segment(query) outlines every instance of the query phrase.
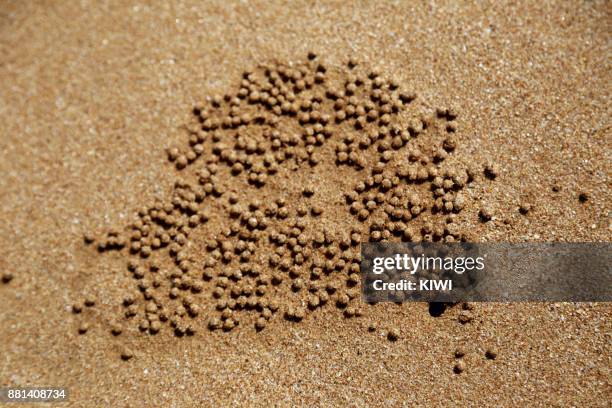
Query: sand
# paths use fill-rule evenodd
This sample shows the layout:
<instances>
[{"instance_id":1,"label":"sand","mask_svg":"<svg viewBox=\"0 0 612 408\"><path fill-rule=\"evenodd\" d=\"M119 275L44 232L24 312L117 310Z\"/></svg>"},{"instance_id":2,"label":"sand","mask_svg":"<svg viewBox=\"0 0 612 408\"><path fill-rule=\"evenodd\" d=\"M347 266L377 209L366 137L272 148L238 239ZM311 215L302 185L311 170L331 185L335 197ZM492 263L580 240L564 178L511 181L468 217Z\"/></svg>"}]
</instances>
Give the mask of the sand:
<instances>
[{"instance_id":1,"label":"sand","mask_svg":"<svg viewBox=\"0 0 612 408\"><path fill-rule=\"evenodd\" d=\"M455 167L494 163L499 173L493 182L482 174L467 190L467 204L456 220L476 241L610 241L608 50L609 5L604 2L492 4L488 5L362 3L358 7L341 4L232 3L149 5L88 3L34 4L4 2L1 7L0 123L0 272L13 274L13 280L0 286L0 386L64 386L70 388L70 406L339 406L514 406L518 405L605 406L610 398L609 304L473 304L472 321L461 325L462 307L453 307L433 318L424 303L363 305L363 317L347 318L333 305L317 309L295 324L276 314L262 331L256 331L250 316L229 332L207 330L203 315L194 335L179 337L165 327L156 336L138 330L138 322L125 323L120 336L110 334L111 324L124 314L123 298L137 288L126 267L128 250L100 252L83 242L84 233L94 232L97 239L112 228L124 228L136 219L138 208L171 198L175 181L190 169L176 170L165 149L185 145L193 107L210 96L234 91L244 72L264 64L300 62L312 51L332 70L342 70L352 57L366 70L373 69L416 95L419 110L455 107L458 145L448 161ZM350 170L322 165L313 197L323 208L322 225L344 217L336 194L357 180L344 179ZM271 182L263 198L286 192L298 197L306 177L287 176L284 182ZM75 315L70 309L89 294L97 303ZM454 373L456 348L464 349L464 372ZM400 331L396 342L386 339L392 327ZM492 220L483 223L479 214L485 207ZM518 208L525 203L533 206L525 216ZM119 357L128 350L134 355L126 362ZM496 359L486 358L486 350L496 350ZM87 334L78 334L81 324L88 323Z\"/></svg>"}]
</instances>

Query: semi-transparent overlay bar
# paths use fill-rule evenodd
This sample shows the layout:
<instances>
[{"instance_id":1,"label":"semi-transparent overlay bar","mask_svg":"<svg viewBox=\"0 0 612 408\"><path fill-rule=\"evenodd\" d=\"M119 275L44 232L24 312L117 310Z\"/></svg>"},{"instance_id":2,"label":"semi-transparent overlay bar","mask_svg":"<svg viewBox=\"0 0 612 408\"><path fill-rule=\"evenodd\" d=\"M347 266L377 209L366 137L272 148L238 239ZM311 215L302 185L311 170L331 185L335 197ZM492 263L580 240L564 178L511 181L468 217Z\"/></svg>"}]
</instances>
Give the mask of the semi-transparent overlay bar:
<instances>
[{"instance_id":1,"label":"semi-transparent overlay bar","mask_svg":"<svg viewBox=\"0 0 612 408\"><path fill-rule=\"evenodd\" d=\"M610 243L485 243L481 244L471 243L364 243L361 248L361 272L363 297L365 302L402 301L452 302L473 301L510 302L519 301L590 302L612 302L612 273L611 269L612 247Z\"/></svg>"}]
</instances>

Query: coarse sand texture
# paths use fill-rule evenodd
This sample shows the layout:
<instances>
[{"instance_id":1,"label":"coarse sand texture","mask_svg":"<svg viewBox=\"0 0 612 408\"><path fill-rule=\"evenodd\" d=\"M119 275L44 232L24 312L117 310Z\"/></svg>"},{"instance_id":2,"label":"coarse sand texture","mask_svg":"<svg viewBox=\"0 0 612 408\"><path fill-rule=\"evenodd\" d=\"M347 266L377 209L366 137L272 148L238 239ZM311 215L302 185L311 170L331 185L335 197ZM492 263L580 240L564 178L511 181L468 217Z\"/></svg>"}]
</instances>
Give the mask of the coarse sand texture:
<instances>
[{"instance_id":1,"label":"coarse sand texture","mask_svg":"<svg viewBox=\"0 0 612 408\"><path fill-rule=\"evenodd\" d=\"M612 396L610 303L364 302L360 252L363 243L609 243L611 239L610 27L612 11L609 1L314 1L0 1L0 408L6 387L65 387L69 393L64 403L21 403L14 406L111 407L340 407L608 407Z\"/></svg>"}]
</instances>

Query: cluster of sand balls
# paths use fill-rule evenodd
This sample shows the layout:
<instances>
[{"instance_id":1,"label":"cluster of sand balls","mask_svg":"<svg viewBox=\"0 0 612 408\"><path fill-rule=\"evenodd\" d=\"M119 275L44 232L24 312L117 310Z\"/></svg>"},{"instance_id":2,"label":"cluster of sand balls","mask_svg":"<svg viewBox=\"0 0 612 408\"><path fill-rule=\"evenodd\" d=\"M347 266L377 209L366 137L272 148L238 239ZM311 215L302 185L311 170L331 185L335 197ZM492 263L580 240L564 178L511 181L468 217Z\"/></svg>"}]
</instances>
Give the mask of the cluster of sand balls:
<instances>
[{"instance_id":1,"label":"cluster of sand balls","mask_svg":"<svg viewBox=\"0 0 612 408\"><path fill-rule=\"evenodd\" d=\"M455 362L453 369L454 374L461 374L466 370L466 366L465 357L467 353L463 347L457 347L453 354ZM493 360L497 359L498 354L494 347L487 347L484 353L484 357L488 360Z\"/></svg>"},{"instance_id":2,"label":"cluster of sand balls","mask_svg":"<svg viewBox=\"0 0 612 408\"><path fill-rule=\"evenodd\" d=\"M186 144L167 149L168 160L178 169L179 178L170 197L139 209L135 221L122 231L109 231L99 238L87 233L84 240L102 252L110 250L127 251L126 271L134 280L134 291L123 298L123 312L111 329L113 335L120 335L122 322L135 321L140 330L154 335L168 327L178 336L192 335L200 330L230 331L246 324L261 332L276 315L296 323L322 307L338 307L346 318L363 317L366 306L360 301L359 244L363 241L459 241L467 239L453 219L467 205L463 190L476 179L476 171L444 166L457 147L456 111L442 108L426 116L409 111L418 96L401 91L398 84L373 71L363 71L353 59L345 67L327 68L313 52L300 64L273 63L244 73L235 93L212 97L193 107ZM344 215L354 227L343 230L330 230L320 221L328 209L316 202L318 187L304 184L299 199L288 200L283 194L282 182L270 183L277 177L291 177L299 183L301 171L314 168L328 162L341 171L349 171L356 183L351 191L337 191L345 203ZM389 328L388 338L395 341L400 335L398 328ZM486 169L486 177L495 178L496 169Z\"/></svg>"}]
</instances>

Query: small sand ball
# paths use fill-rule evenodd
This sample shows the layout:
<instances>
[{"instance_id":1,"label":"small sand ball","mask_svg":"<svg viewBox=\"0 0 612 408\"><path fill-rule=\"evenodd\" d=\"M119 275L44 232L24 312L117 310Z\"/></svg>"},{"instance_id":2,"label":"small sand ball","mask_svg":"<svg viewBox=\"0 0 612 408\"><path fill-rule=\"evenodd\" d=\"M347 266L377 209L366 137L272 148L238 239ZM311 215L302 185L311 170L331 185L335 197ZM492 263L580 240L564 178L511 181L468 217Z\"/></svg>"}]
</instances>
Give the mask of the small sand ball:
<instances>
[{"instance_id":1,"label":"small sand ball","mask_svg":"<svg viewBox=\"0 0 612 408\"><path fill-rule=\"evenodd\" d=\"M11 282L14 278L13 274L6 272L7 273L3 273L2 276L1 280L3 284L7 284Z\"/></svg>"},{"instance_id":2,"label":"small sand ball","mask_svg":"<svg viewBox=\"0 0 612 408\"><path fill-rule=\"evenodd\" d=\"M92 232L87 232L83 235L83 239L85 243L86 244L90 244L94 242L95 241L95 237Z\"/></svg>"},{"instance_id":3,"label":"small sand ball","mask_svg":"<svg viewBox=\"0 0 612 408\"><path fill-rule=\"evenodd\" d=\"M454 354L455 358L461 358L465 356L465 350L463 348L459 347L455 349Z\"/></svg>"},{"instance_id":4,"label":"small sand ball","mask_svg":"<svg viewBox=\"0 0 612 408\"><path fill-rule=\"evenodd\" d=\"M344 312L345 317L350 318L354 317L356 312L354 307L347 307Z\"/></svg>"},{"instance_id":5,"label":"small sand ball","mask_svg":"<svg viewBox=\"0 0 612 408\"><path fill-rule=\"evenodd\" d=\"M443 143L443 147L445 150L450 152L455 150L457 146L457 141L454 137L450 136L449 137L445 139Z\"/></svg>"},{"instance_id":6,"label":"small sand ball","mask_svg":"<svg viewBox=\"0 0 612 408\"><path fill-rule=\"evenodd\" d=\"M392 341L396 341L399 339L400 335L400 330L397 328L392 328L388 331L387 336L388 340Z\"/></svg>"},{"instance_id":7,"label":"small sand ball","mask_svg":"<svg viewBox=\"0 0 612 408\"><path fill-rule=\"evenodd\" d=\"M122 332L122 328L116 323L112 323L111 326L110 331L113 336L117 336L121 334Z\"/></svg>"},{"instance_id":8,"label":"small sand ball","mask_svg":"<svg viewBox=\"0 0 612 408\"><path fill-rule=\"evenodd\" d=\"M263 330L266 326L267 322L265 318L263 317L259 317L255 324L256 329L259 331Z\"/></svg>"},{"instance_id":9,"label":"small sand ball","mask_svg":"<svg viewBox=\"0 0 612 408\"><path fill-rule=\"evenodd\" d=\"M82 323L81 323L78 329L78 333L82 335L86 333L89 329L89 325L85 322L84 322Z\"/></svg>"},{"instance_id":10,"label":"small sand ball","mask_svg":"<svg viewBox=\"0 0 612 408\"><path fill-rule=\"evenodd\" d=\"M311 209L312 214L316 216L318 216L322 214L323 212L323 207L322 207L319 205L313 205Z\"/></svg>"},{"instance_id":11,"label":"small sand ball","mask_svg":"<svg viewBox=\"0 0 612 408\"><path fill-rule=\"evenodd\" d=\"M314 195L315 191L313 187L311 186L307 186L303 188L302 193L305 197L310 197Z\"/></svg>"},{"instance_id":12,"label":"small sand ball","mask_svg":"<svg viewBox=\"0 0 612 408\"><path fill-rule=\"evenodd\" d=\"M466 200L464 195L460 193L458 193L455 198L454 202L453 203L453 208L458 211L461 211L465 206L465 204Z\"/></svg>"},{"instance_id":13,"label":"small sand ball","mask_svg":"<svg viewBox=\"0 0 612 408\"><path fill-rule=\"evenodd\" d=\"M145 331L149 329L150 325L149 321L146 319L142 319L139 324L139 328L141 331Z\"/></svg>"},{"instance_id":14,"label":"small sand ball","mask_svg":"<svg viewBox=\"0 0 612 408\"><path fill-rule=\"evenodd\" d=\"M464 361L462 360L460 360L456 362L453 369L454 373L459 374L465 371L466 366Z\"/></svg>"},{"instance_id":15,"label":"small sand ball","mask_svg":"<svg viewBox=\"0 0 612 408\"><path fill-rule=\"evenodd\" d=\"M76 303L72 305L72 311L74 314L78 314L82 312L83 307L80 303Z\"/></svg>"},{"instance_id":16,"label":"small sand ball","mask_svg":"<svg viewBox=\"0 0 612 408\"><path fill-rule=\"evenodd\" d=\"M293 318L298 321L302 320L305 316L305 309L301 307L297 307L299 308L296 308L293 314Z\"/></svg>"},{"instance_id":17,"label":"small sand ball","mask_svg":"<svg viewBox=\"0 0 612 408\"><path fill-rule=\"evenodd\" d=\"M184 155L180 155L176 160L176 165L178 169L182 169L187 166L188 162L188 158Z\"/></svg>"},{"instance_id":18,"label":"small sand ball","mask_svg":"<svg viewBox=\"0 0 612 408\"><path fill-rule=\"evenodd\" d=\"M495 360L497 357L497 352L494 348L490 347L485 352L485 357L490 360Z\"/></svg>"},{"instance_id":19,"label":"small sand ball","mask_svg":"<svg viewBox=\"0 0 612 408\"><path fill-rule=\"evenodd\" d=\"M162 326L160 321L156 320L152 322L151 323L149 329L150 333L155 334L159 332L160 331Z\"/></svg>"},{"instance_id":20,"label":"small sand ball","mask_svg":"<svg viewBox=\"0 0 612 408\"><path fill-rule=\"evenodd\" d=\"M479 216L481 220L485 222L491 220L493 216L493 212L491 208L487 205L485 205L480 209L479 214Z\"/></svg>"},{"instance_id":21,"label":"small sand ball","mask_svg":"<svg viewBox=\"0 0 612 408\"><path fill-rule=\"evenodd\" d=\"M89 307L93 307L95 304L95 298L92 296L86 296L84 302L85 306Z\"/></svg>"},{"instance_id":22,"label":"small sand ball","mask_svg":"<svg viewBox=\"0 0 612 408\"><path fill-rule=\"evenodd\" d=\"M463 310L459 313L458 317L458 321L462 324L466 324L472 321L473 319L473 314L468 310Z\"/></svg>"},{"instance_id":23,"label":"small sand ball","mask_svg":"<svg viewBox=\"0 0 612 408\"><path fill-rule=\"evenodd\" d=\"M172 148L167 149L167 153L168 157L169 160L172 161L176 160L180 154L179 149L175 147L170 147Z\"/></svg>"},{"instance_id":24,"label":"small sand ball","mask_svg":"<svg viewBox=\"0 0 612 408\"><path fill-rule=\"evenodd\" d=\"M129 349L125 348L120 352L120 356L122 360L127 361L133 358L134 356L133 352Z\"/></svg>"},{"instance_id":25,"label":"small sand ball","mask_svg":"<svg viewBox=\"0 0 612 408\"><path fill-rule=\"evenodd\" d=\"M347 294L342 294L338 296L337 301L337 306L342 308L347 306L350 300Z\"/></svg>"},{"instance_id":26,"label":"small sand ball","mask_svg":"<svg viewBox=\"0 0 612 408\"><path fill-rule=\"evenodd\" d=\"M222 325L224 331L230 331L236 327L236 323L235 322L232 318L228 318L228 319L224 321L223 326Z\"/></svg>"},{"instance_id":27,"label":"small sand ball","mask_svg":"<svg viewBox=\"0 0 612 408\"><path fill-rule=\"evenodd\" d=\"M208 328L211 330L215 330L220 328L221 326L221 322L218 318L214 317L213 317L208 320Z\"/></svg>"},{"instance_id":28,"label":"small sand ball","mask_svg":"<svg viewBox=\"0 0 612 408\"><path fill-rule=\"evenodd\" d=\"M526 215L530 212L532 208L531 204L525 203L524 203L519 206L519 211L522 215Z\"/></svg>"},{"instance_id":29,"label":"small sand ball","mask_svg":"<svg viewBox=\"0 0 612 408\"><path fill-rule=\"evenodd\" d=\"M499 170L496 164L490 163L485 166L484 170L484 174L487 178L491 180L495 180L499 174Z\"/></svg>"}]
</instances>

